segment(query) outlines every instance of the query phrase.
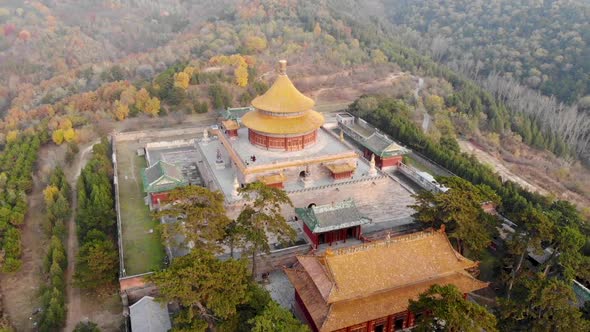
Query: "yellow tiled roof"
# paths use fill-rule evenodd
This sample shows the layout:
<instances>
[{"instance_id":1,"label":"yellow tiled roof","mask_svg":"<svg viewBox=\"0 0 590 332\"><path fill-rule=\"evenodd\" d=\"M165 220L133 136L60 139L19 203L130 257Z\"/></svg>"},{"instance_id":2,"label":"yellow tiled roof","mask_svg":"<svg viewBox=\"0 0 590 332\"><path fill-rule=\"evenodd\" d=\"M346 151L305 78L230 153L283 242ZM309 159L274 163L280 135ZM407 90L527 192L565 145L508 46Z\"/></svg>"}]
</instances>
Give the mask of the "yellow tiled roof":
<instances>
[{"instance_id":1,"label":"yellow tiled roof","mask_svg":"<svg viewBox=\"0 0 590 332\"><path fill-rule=\"evenodd\" d=\"M317 129L322 126L324 122L324 118L322 114L312 110L303 113L303 115L295 117L275 117L255 110L244 115L241 120L242 124L247 127L258 132L273 134L286 134L290 135L295 134L304 134Z\"/></svg>"},{"instance_id":2,"label":"yellow tiled roof","mask_svg":"<svg viewBox=\"0 0 590 332\"><path fill-rule=\"evenodd\" d=\"M285 181L285 176L281 173L277 174L276 174L261 176L258 179L259 181L267 185L279 183L281 183Z\"/></svg>"},{"instance_id":3,"label":"yellow tiled roof","mask_svg":"<svg viewBox=\"0 0 590 332\"><path fill-rule=\"evenodd\" d=\"M236 130L240 128L240 126L237 121L233 120L225 120L221 122L223 127L227 130Z\"/></svg>"},{"instance_id":4,"label":"yellow tiled roof","mask_svg":"<svg viewBox=\"0 0 590 332\"><path fill-rule=\"evenodd\" d=\"M458 254L453 248L444 232L436 231L425 231L392 238L388 240L373 242L353 247L336 250L334 254L325 256L327 269L330 273L335 285L327 301L333 302L361 297L386 290L435 278L451 272L460 271L476 267L478 264Z\"/></svg>"},{"instance_id":5,"label":"yellow tiled roof","mask_svg":"<svg viewBox=\"0 0 590 332\"><path fill-rule=\"evenodd\" d=\"M293 113L306 111L312 109L315 103L312 99L304 95L298 91L286 74L280 74L275 81L269 90L268 90L262 95L255 98L252 102L252 104L255 108L270 112L281 113Z\"/></svg>"},{"instance_id":6,"label":"yellow tiled roof","mask_svg":"<svg viewBox=\"0 0 590 332\"><path fill-rule=\"evenodd\" d=\"M477 263L462 257L451 246L444 232L434 231L425 231L370 243L358 246L335 250L321 256L298 256L299 268L284 270L309 312L320 332L332 331L386 316L407 310L410 299L415 299L432 285L437 284L443 285L452 284L458 287L461 292L466 293L487 287L488 283L482 282L469 275L466 270L475 267Z\"/></svg>"},{"instance_id":7,"label":"yellow tiled roof","mask_svg":"<svg viewBox=\"0 0 590 332\"><path fill-rule=\"evenodd\" d=\"M469 293L473 291L487 287L488 284L475 279L466 273L456 272L454 274L412 285L407 286L356 300L339 302L335 303L331 306L331 310L320 328L320 331L333 331L343 328L404 311L408 308L410 299L416 300L420 294L426 291L431 286L435 284L444 285L452 284L458 287L462 293Z\"/></svg>"},{"instance_id":8,"label":"yellow tiled roof","mask_svg":"<svg viewBox=\"0 0 590 332\"><path fill-rule=\"evenodd\" d=\"M342 163L338 164L330 164L326 165L327 168L334 174L335 174L354 171L356 169L356 165L351 163Z\"/></svg>"}]
</instances>

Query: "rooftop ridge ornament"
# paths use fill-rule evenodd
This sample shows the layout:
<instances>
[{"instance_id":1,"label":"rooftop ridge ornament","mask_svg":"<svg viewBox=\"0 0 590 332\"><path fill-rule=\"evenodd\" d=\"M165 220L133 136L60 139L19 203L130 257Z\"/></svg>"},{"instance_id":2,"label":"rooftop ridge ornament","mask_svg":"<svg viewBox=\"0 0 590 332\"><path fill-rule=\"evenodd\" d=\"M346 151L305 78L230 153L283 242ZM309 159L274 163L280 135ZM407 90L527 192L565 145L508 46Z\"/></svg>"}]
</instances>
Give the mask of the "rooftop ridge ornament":
<instances>
[{"instance_id":1,"label":"rooftop ridge ornament","mask_svg":"<svg viewBox=\"0 0 590 332\"><path fill-rule=\"evenodd\" d=\"M282 75L286 75L287 61L288 60L282 59L278 61L279 65L279 74Z\"/></svg>"},{"instance_id":2,"label":"rooftop ridge ornament","mask_svg":"<svg viewBox=\"0 0 590 332\"><path fill-rule=\"evenodd\" d=\"M334 250L330 256L334 256L365 251L375 248L385 246L389 246L395 243L408 242L428 237L434 236L438 232L430 231L422 231L424 232L412 233L410 234L387 238L386 239L362 244L355 246L342 248Z\"/></svg>"}]
</instances>

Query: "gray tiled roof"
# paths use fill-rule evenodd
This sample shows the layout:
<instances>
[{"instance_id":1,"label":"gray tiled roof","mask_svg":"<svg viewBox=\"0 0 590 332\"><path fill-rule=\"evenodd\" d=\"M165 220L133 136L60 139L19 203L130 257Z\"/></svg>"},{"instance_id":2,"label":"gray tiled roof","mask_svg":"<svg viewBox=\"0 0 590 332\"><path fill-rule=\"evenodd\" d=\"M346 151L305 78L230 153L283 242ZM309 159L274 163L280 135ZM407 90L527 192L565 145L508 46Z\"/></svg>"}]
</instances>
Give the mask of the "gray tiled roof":
<instances>
[{"instance_id":1,"label":"gray tiled roof","mask_svg":"<svg viewBox=\"0 0 590 332\"><path fill-rule=\"evenodd\" d=\"M130 311L130 315L132 332L165 332L171 330L171 324L167 306L168 305L156 302L153 297L145 296L134 304L129 307Z\"/></svg>"}]
</instances>

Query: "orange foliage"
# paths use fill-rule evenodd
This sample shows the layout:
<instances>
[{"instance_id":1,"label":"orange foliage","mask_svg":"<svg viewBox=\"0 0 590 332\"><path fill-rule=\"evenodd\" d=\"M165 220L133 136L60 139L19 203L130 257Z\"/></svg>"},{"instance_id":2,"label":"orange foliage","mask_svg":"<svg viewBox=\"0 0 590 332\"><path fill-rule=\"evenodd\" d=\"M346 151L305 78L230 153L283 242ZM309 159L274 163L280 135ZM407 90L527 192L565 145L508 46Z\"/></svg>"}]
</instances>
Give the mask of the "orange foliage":
<instances>
[{"instance_id":1,"label":"orange foliage","mask_svg":"<svg viewBox=\"0 0 590 332\"><path fill-rule=\"evenodd\" d=\"M27 30L24 29L19 32L18 37L19 39L25 42L29 40L31 37L31 33Z\"/></svg>"}]
</instances>

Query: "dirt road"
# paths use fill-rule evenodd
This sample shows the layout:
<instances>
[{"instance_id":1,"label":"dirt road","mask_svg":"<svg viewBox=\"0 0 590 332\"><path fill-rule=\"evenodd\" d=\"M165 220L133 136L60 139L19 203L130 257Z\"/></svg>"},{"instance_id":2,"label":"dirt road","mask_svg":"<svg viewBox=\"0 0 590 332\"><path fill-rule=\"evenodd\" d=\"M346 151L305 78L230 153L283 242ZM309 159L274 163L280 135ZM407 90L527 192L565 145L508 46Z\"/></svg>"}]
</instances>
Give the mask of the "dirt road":
<instances>
[{"instance_id":1,"label":"dirt road","mask_svg":"<svg viewBox=\"0 0 590 332\"><path fill-rule=\"evenodd\" d=\"M66 322L65 331L72 331L77 323L83 319L81 304L81 296L80 291L73 283L73 278L75 270L76 257L78 250L78 242L76 228L77 200L76 183L82 169L90 157L90 153L94 144L98 143L98 140L91 143L80 152L73 165L66 174L69 183L72 190L71 207L72 213L68 225L67 253L68 263L66 274L66 287L67 293L66 308L68 309Z\"/></svg>"}]
</instances>

